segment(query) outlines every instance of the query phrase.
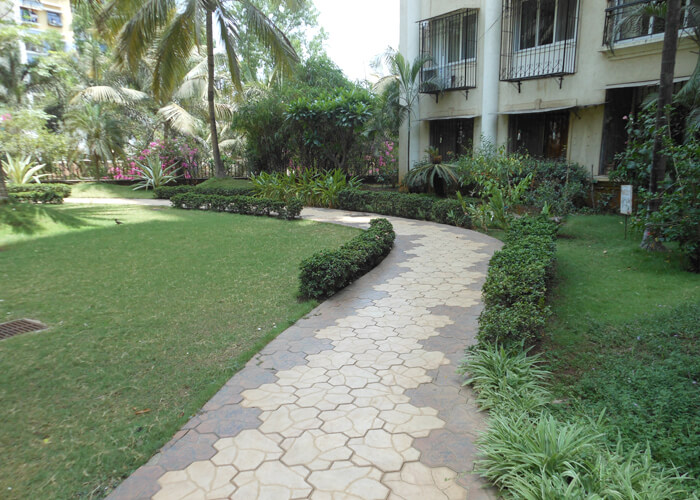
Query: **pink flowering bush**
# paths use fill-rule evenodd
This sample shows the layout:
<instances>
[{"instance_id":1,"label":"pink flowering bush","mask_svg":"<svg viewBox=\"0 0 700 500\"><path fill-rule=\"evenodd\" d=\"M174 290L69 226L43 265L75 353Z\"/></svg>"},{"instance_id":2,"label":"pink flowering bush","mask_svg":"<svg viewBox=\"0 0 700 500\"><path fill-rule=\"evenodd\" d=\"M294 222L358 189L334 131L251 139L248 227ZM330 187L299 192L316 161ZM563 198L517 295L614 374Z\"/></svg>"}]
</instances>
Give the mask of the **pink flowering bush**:
<instances>
[{"instance_id":1,"label":"pink flowering bush","mask_svg":"<svg viewBox=\"0 0 700 500\"><path fill-rule=\"evenodd\" d=\"M174 173L179 170L183 178L192 179L198 166L198 149L190 146L187 142L181 139L167 141L157 140L151 142L123 166L114 166L107 171L108 177L117 180L138 180L144 175L143 169L138 165L149 163L151 159L158 158L164 170Z\"/></svg>"},{"instance_id":2,"label":"pink flowering bush","mask_svg":"<svg viewBox=\"0 0 700 500\"><path fill-rule=\"evenodd\" d=\"M398 179L398 163L397 152L393 141L386 140L378 147L376 152L372 155L367 155L365 158L368 163L367 175L376 176L378 183L395 185Z\"/></svg>"}]
</instances>

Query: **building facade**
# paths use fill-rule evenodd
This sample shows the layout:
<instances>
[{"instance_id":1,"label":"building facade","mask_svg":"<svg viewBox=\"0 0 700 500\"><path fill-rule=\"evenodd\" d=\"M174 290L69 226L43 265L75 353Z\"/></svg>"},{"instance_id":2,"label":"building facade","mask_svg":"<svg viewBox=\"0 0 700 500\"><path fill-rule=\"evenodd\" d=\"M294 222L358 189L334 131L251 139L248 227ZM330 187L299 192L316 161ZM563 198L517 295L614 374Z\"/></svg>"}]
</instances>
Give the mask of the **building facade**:
<instances>
[{"instance_id":1,"label":"building facade","mask_svg":"<svg viewBox=\"0 0 700 500\"><path fill-rule=\"evenodd\" d=\"M12 0L9 4L3 18L26 26L30 32L37 33L55 32L61 35L65 44L65 50L69 52L74 46L73 32L71 27L73 18L70 4L70 0ZM46 51L44 47L21 44L23 62L30 60Z\"/></svg>"},{"instance_id":2,"label":"building facade","mask_svg":"<svg viewBox=\"0 0 700 500\"><path fill-rule=\"evenodd\" d=\"M419 103L414 110L409 156L406 125L401 129L400 170L402 175L417 161L421 160L428 146L436 147L443 156L458 155L485 142L539 157L571 161L582 165L594 176L605 176L611 167L615 154L624 150L626 117L637 110L646 96L658 86L663 38L663 21L654 17L640 18L634 23L620 25L619 21L645 2L623 0L402 0L400 51L410 61L421 55L431 57L421 72ZM679 83L690 78L697 60L697 46L687 32L681 32L674 79Z\"/></svg>"}]
</instances>

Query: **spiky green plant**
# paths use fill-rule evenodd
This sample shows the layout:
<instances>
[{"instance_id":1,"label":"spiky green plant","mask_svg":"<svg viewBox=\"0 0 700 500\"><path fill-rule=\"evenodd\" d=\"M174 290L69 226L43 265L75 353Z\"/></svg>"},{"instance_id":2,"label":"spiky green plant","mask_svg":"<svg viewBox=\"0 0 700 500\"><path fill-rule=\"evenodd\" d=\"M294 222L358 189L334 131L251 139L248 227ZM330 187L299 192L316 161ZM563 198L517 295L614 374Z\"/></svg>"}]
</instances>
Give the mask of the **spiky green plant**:
<instances>
[{"instance_id":1,"label":"spiky green plant","mask_svg":"<svg viewBox=\"0 0 700 500\"><path fill-rule=\"evenodd\" d=\"M8 153L4 162L2 162L2 169L8 181L14 184L27 184L33 182L40 183L40 178L49 174L36 174L46 165L42 164L37 165L32 161L30 155L23 158L14 158Z\"/></svg>"},{"instance_id":2,"label":"spiky green plant","mask_svg":"<svg viewBox=\"0 0 700 500\"><path fill-rule=\"evenodd\" d=\"M144 189L153 189L174 182L179 176L175 175L177 167L175 164L165 167L162 163L161 159L155 155L147 156L147 161L145 164L141 162L137 161L140 182L134 186L133 190Z\"/></svg>"}]
</instances>

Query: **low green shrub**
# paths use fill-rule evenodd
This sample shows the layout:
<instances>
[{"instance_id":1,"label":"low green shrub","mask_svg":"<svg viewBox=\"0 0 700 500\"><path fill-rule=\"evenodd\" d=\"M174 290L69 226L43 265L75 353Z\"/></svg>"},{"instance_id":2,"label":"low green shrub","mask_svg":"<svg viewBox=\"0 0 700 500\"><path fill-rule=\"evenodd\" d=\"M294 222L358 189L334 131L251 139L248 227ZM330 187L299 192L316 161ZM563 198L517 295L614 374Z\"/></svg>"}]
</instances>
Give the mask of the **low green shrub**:
<instances>
[{"instance_id":1,"label":"low green shrub","mask_svg":"<svg viewBox=\"0 0 700 500\"><path fill-rule=\"evenodd\" d=\"M181 185L179 186L162 186L154 189L154 197L158 199L171 199L174 195L193 192L201 194L225 196L252 196L254 192L252 187L205 187L185 185Z\"/></svg>"},{"instance_id":2,"label":"low green shrub","mask_svg":"<svg viewBox=\"0 0 700 500\"><path fill-rule=\"evenodd\" d=\"M335 251L322 251L303 261L300 266L300 296L317 299L329 297L372 269L383 260L392 248L395 237L392 224L385 219L372 219L370 223L370 228Z\"/></svg>"},{"instance_id":3,"label":"low green shrub","mask_svg":"<svg viewBox=\"0 0 700 500\"><path fill-rule=\"evenodd\" d=\"M170 200L175 208L210 210L214 211L235 213L247 215L260 215L269 216L275 214L280 218L291 220L299 216L303 208L302 203L296 199L285 202L247 196L225 196L195 192L187 192L172 196Z\"/></svg>"},{"instance_id":4,"label":"low green shrub","mask_svg":"<svg viewBox=\"0 0 700 500\"><path fill-rule=\"evenodd\" d=\"M523 217L512 222L505 238L506 243L500 251L496 252L491 260L487 277L482 290L482 296L486 307L480 317L478 339L481 344L492 343L511 345L529 343L537 338L551 312L546 303L548 289L553 272L556 255L555 237L557 228L555 224L545 219L539 218Z\"/></svg>"},{"instance_id":5,"label":"low green shrub","mask_svg":"<svg viewBox=\"0 0 700 500\"><path fill-rule=\"evenodd\" d=\"M501 489L505 498L542 500L547 499L615 499L674 500L697 498L691 491L687 476L681 476L676 468L665 468L654 461L649 450L641 452L635 447L624 449L619 440L611 446L605 442L603 419L591 420L575 414L570 421L563 421L548 409L548 402L553 399L545 383L548 373L537 367L537 357L527 357L524 352L492 345L470 351L460 369L470 377L464 383L473 386L477 394L477 400L482 407L490 409L489 429L476 441L482 457L475 463L475 470Z\"/></svg>"},{"instance_id":6,"label":"low green shrub","mask_svg":"<svg viewBox=\"0 0 700 500\"><path fill-rule=\"evenodd\" d=\"M458 200L446 199L438 199L417 194L409 194L393 192L383 192L365 191L354 189L347 189L340 192L338 198L338 208L346 210L369 212L412 219L425 220L467 228L471 228L471 220L464 212L461 204Z\"/></svg>"},{"instance_id":7,"label":"low green shrub","mask_svg":"<svg viewBox=\"0 0 700 500\"><path fill-rule=\"evenodd\" d=\"M25 202L55 204L59 204L63 203L63 199L70 196L71 192L70 186L63 184L9 184L7 188L10 198L16 201Z\"/></svg>"}]
</instances>

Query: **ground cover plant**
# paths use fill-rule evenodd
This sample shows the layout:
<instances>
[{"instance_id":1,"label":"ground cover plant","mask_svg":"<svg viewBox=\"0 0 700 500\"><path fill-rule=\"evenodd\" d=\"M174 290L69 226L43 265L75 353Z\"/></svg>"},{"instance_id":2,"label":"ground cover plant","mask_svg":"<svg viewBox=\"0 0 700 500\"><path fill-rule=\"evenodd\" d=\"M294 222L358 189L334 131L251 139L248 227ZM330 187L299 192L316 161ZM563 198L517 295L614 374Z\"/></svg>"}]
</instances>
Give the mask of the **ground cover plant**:
<instances>
[{"instance_id":1,"label":"ground cover plant","mask_svg":"<svg viewBox=\"0 0 700 500\"><path fill-rule=\"evenodd\" d=\"M0 315L3 319L34 318L49 324L49 331L23 335L0 342L0 358L3 368L0 378L0 446L4 453L0 484L3 499L101 497L147 459L175 433L255 351L314 306L313 300L300 302L297 296L299 262L320 249L335 249L358 234L359 229L301 221L292 222L199 211L181 211L160 207L20 205L0 209L0 214L13 213L14 229L0 223L1 290Z\"/></svg>"},{"instance_id":2,"label":"ground cover plant","mask_svg":"<svg viewBox=\"0 0 700 500\"><path fill-rule=\"evenodd\" d=\"M539 260L552 262L554 230L549 222L524 217L513 222L505 236L506 246L493 257L483 291L486 308L480 318L479 347L469 350L460 370L477 392L478 404L491 412L490 426L477 442L481 456L475 469L500 488L506 498L601 498L678 499L695 498L696 472L700 447L697 379L700 373L697 342L700 320L700 302L676 309L654 320L645 317L615 332L600 321L594 323L588 340L581 339L570 357L580 363L567 388L558 373L559 384L552 391L549 373L540 367L541 356L527 356L522 343L532 343L533 335L523 335L527 328L509 328L508 318L520 318L520 301L539 306L547 302L546 285L554 268L545 265L543 274L530 267ZM586 224L606 217L590 217L573 219L595 234L599 229ZM534 250L534 257L528 258L527 252L516 254L517 266L508 255L515 250ZM543 354L551 358L552 339L544 344ZM618 303L627 290L613 285ZM489 313L498 307L504 314L493 321ZM484 329L492 328L501 336L484 336ZM606 228L606 245L616 232ZM573 315L584 306L571 303ZM591 248L588 240L571 244ZM581 258L563 264L581 266ZM568 368L565 358L560 360L559 370ZM543 333L540 323L536 333ZM569 286L579 288L578 281ZM565 237L560 243L572 242Z\"/></svg>"},{"instance_id":3,"label":"ground cover plant","mask_svg":"<svg viewBox=\"0 0 700 500\"><path fill-rule=\"evenodd\" d=\"M557 398L568 400L571 413L596 413L607 407L605 421L609 424L608 443L620 439L628 446L649 444L652 456L662 463L675 465L694 476L694 486L698 487L700 455L700 422L697 409L700 405L698 354L700 291L700 277L684 270L684 257L669 243L670 253L649 253L639 248L640 234L635 232L625 240L622 218L614 216L571 216L561 230L557 246L557 281L551 305L553 313L542 348L548 367L554 373L554 392Z\"/></svg>"}]
</instances>

